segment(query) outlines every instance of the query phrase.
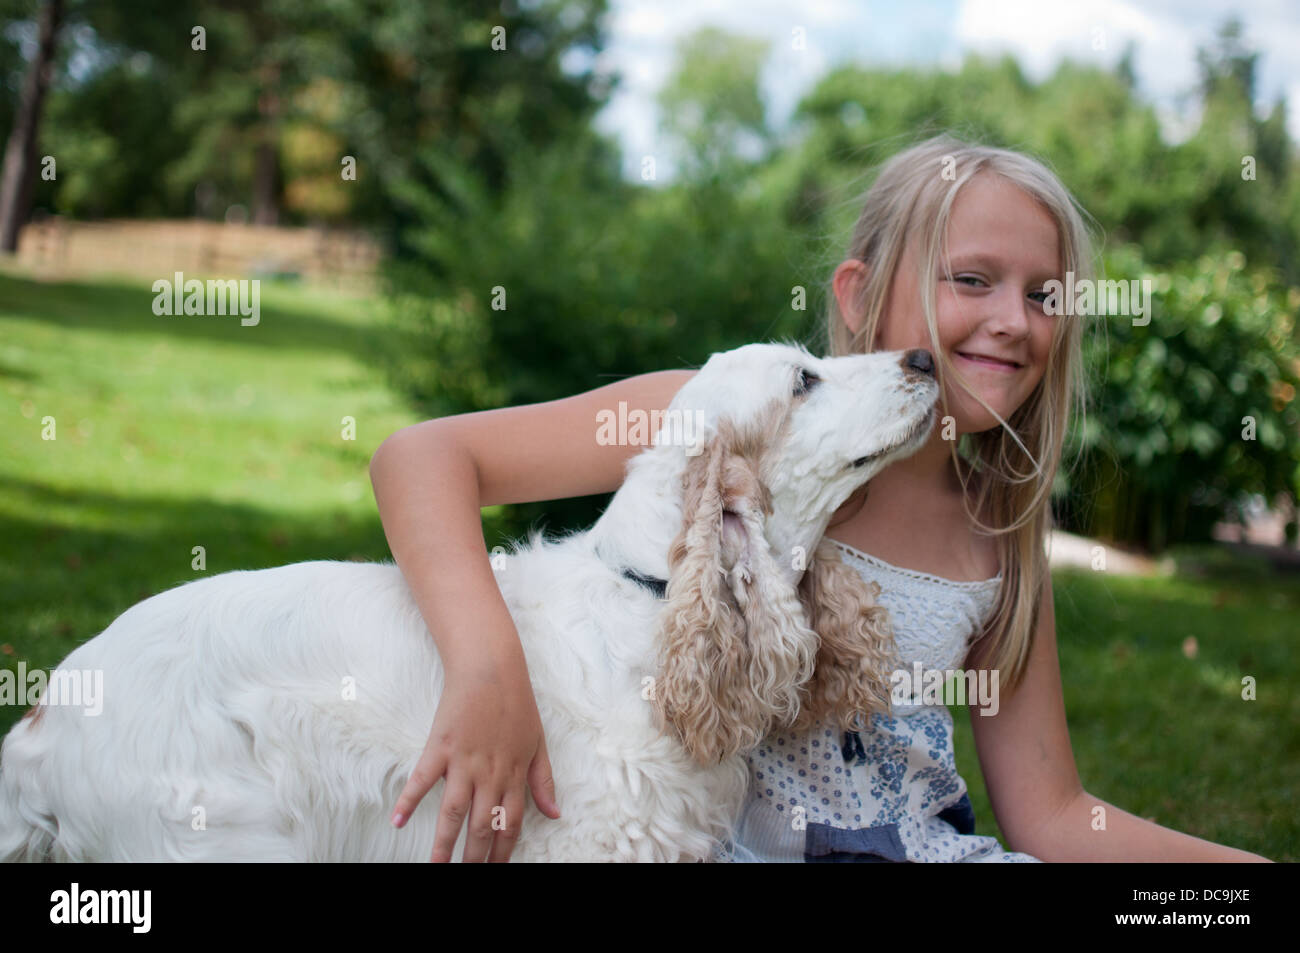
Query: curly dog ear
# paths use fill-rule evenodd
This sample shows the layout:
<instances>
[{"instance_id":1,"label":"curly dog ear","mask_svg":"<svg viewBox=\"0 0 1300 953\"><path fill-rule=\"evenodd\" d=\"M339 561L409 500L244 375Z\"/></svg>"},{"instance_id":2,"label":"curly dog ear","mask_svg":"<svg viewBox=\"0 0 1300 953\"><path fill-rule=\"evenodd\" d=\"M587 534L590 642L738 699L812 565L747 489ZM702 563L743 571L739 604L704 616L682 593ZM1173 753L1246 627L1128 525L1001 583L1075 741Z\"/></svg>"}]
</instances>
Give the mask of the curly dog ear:
<instances>
[{"instance_id":1,"label":"curly dog ear","mask_svg":"<svg viewBox=\"0 0 1300 953\"><path fill-rule=\"evenodd\" d=\"M724 422L701 454L689 460L684 479L683 528L670 550L667 600L660 637L660 677L654 701L662 724L669 726L698 763L711 764L756 747L775 724L795 718L800 708L800 688L812 674L817 635L806 625L798 594L781 573L763 533L763 521L771 511L770 495L758 476L761 440L740 439Z\"/></svg>"},{"instance_id":2,"label":"curly dog ear","mask_svg":"<svg viewBox=\"0 0 1300 953\"><path fill-rule=\"evenodd\" d=\"M842 730L862 730L873 713L890 713L890 676L899 666L897 650L887 610L877 603L880 590L877 583L866 584L859 575L843 563L833 543L824 537L814 552L812 562L802 578L798 590L809 624L819 637L815 671L808 687L808 701L793 724L795 730L808 730L821 721L830 723Z\"/></svg>"}]
</instances>

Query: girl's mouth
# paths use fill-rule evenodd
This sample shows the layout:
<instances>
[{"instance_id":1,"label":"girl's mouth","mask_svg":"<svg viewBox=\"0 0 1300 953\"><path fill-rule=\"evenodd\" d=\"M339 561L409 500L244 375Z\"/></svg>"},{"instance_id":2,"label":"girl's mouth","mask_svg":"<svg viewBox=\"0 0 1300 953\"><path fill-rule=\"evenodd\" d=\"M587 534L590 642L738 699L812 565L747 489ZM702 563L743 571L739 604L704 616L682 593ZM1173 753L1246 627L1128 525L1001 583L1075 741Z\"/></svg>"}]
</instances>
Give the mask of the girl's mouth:
<instances>
[{"instance_id":1,"label":"girl's mouth","mask_svg":"<svg viewBox=\"0 0 1300 953\"><path fill-rule=\"evenodd\" d=\"M993 370L1004 372L1013 372L1020 369L1023 365L1007 359L998 358L988 355L969 353L957 351L956 355L968 363Z\"/></svg>"}]
</instances>

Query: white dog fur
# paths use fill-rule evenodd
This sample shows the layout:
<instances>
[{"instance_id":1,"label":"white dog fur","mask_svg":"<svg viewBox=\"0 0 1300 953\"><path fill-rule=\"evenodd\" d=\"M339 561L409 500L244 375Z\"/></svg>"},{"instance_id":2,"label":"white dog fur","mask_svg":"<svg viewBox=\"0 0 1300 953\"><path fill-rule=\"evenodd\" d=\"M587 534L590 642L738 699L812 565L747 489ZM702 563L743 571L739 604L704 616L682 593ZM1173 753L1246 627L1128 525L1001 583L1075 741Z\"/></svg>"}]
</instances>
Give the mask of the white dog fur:
<instances>
[{"instance_id":1,"label":"white dog fur","mask_svg":"<svg viewBox=\"0 0 1300 953\"><path fill-rule=\"evenodd\" d=\"M701 414L705 430L694 447L673 440L668 429L630 462L624 483L592 529L550 541L535 532L495 573L522 642L548 746L563 818L547 819L529 801L513 861L687 861L708 858L714 839L728 836L747 789L745 754L774 728L831 719L847 727L888 706L888 674L896 664L884 612L869 589L821 539L833 512L881 467L921 445L933 425L937 384L899 352L819 360L795 344L756 344L717 354L677 393L670 410ZM133 607L66 658L60 670L103 671L103 711L97 716L43 698L7 736L0 752L0 861L422 861L431 853L443 784L436 785L401 831L388 816L426 741L444 683L433 641L396 565L321 561L218 575L169 590ZM621 570L667 581L666 601Z\"/></svg>"}]
</instances>

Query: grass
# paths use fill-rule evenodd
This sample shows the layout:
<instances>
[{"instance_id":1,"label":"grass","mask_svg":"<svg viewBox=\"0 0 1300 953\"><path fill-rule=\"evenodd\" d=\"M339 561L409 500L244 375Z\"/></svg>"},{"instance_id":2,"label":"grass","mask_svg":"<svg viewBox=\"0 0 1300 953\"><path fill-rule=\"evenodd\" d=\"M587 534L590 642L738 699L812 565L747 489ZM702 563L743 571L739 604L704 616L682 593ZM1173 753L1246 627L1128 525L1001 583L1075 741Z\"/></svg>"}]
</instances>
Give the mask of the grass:
<instances>
[{"instance_id":1,"label":"grass","mask_svg":"<svg viewBox=\"0 0 1300 953\"><path fill-rule=\"evenodd\" d=\"M237 318L155 317L149 287L136 282L45 283L0 271L0 667L50 668L133 603L202 574L315 559L390 558L366 475L370 453L390 432L417 419L386 386L372 356L380 327L374 302L263 281L261 324L243 328ZM1300 825L1294 808L1300 788L1300 710L1296 636L1300 583L1256 571L1236 572L1212 559L1199 562L1203 574L1143 581L1098 573L1061 573L1055 578L1059 651L1074 753L1085 789L1125 810L1180 830L1280 860L1300 860ZM966 711L954 708L958 768L970 787L979 833L1001 836L984 790ZM0 736L22 715L18 706L0 706ZM1241 700L1241 676L1257 679L1257 700ZM355 419L356 440L342 439L343 417ZM192 569L196 545L204 548L206 570ZM46 417L54 418L54 440L42 440ZM1197 640L1194 659L1183 653L1187 638Z\"/></svg>"},{"instance_id":2,"label":"grass","mask_svg":"<svg viewBox=\"0 0 1300 953\"><path fill-rule=\"evenodd\" d=\"M378 312L373 302L297 287L263 284L259 325L242 327L238 317L162 317L152 314L152 292L140 282L46 283L0 272L0 651L0 665L49 668L139 599L205 574L319 558L390 558L369 485L368 458L387 435L416 419L384 386L382 375L368 360ZM21 715L21 709L0 706L0 734ZM207 570L194 570L194 547L202 547ZM355 439L344 439L344 417L355 420Z\"/></svg>"},{"instance_id":3,"label":"grass","mask_svg":"<svg viewBox=\"0 0 1300 953\"><path fill-rule=\"evenodd\" d=\"M1080 778L1087 792L1127 812L1199 837L1288 862L1300 859L1300 822L1294 808L1300 788L1300 691L1296 619L1300 617L1300 580L1263 574L1245 579L1225 568L1224 577L1183 575L1148 580L1075 570L1054 574L1058 643L1068 724ZM966 708L953 707L958 769L968 783L980 833L991 833L1003 841L982 782ZM1243 700L1243 677L1254 678L1255 700Z\"/></svg>"}]
</instances>

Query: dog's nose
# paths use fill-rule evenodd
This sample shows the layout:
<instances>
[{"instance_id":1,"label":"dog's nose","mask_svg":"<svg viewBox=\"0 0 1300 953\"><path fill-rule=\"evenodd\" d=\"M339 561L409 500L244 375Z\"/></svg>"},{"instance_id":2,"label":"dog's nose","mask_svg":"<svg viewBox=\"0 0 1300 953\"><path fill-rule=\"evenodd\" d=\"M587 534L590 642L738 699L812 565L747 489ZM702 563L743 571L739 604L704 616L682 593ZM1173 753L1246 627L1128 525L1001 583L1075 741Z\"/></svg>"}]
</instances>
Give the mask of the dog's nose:
<instances>
[{"instance_id":1,"label":"dog's nose","mask_svg":"<svg viewBox=\"0 0 1300 953\"><path fill-rule=\"evenodd\" d=\"M913 349L906 352L902 362L905 369L911 369L927 375L934 375L934 363L933 358L929 351L922 349Z\"/></svg>"}]
</instances>

